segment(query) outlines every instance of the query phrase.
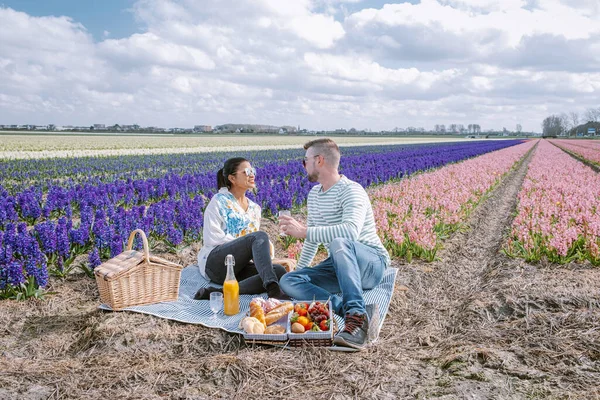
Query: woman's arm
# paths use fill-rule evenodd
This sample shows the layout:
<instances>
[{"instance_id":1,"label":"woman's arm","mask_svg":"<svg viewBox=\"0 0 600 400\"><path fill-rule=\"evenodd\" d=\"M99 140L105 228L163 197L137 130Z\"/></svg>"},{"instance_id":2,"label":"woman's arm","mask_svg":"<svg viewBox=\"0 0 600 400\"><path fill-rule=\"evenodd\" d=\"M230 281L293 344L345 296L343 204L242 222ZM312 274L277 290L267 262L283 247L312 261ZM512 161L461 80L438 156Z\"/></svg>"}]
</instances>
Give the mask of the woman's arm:
<instances>
[{"instance_id":1,"label":"woman's arm","mask_svg":"<svg viewBox=\"0 0 600 400\"><path fill-rule=\"evenodd\" d=\"M262 210L261 208L258 204L254 203L256 204L254 212L255 212L255 224L257 228L257 230L260 230L260 227L262 215ZM270 252L271 259L274 259L275 255L275 251L274 246L270 239L269 238Z\"/></svg>"}]
</instances>

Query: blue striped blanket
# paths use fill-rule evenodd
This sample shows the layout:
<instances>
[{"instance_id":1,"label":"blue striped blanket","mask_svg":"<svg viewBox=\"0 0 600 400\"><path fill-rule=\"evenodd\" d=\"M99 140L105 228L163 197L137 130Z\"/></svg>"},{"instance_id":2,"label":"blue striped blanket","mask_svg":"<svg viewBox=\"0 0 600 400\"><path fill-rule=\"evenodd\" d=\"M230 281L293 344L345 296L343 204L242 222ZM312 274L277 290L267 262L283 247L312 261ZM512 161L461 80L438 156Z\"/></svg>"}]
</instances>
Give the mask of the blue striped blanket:
<instances>
[{"instance_id":1,"label":"blue striped blanket","mask_svg":"<svg viewBox=\"0 0 600 400\"><path fill-rule=\"evenodd\" d=\"M249 304L252 298L261 296L267 298L266 293L259 295L240 295L240 314L233 316L225 316L222 311L214 318L213 313L210 309L208 300L194 300L193 298L198 289L209 285L209 281L202 277L196 265L186 267L182 270L179 293L179 297L177 301L130 307L123 310L153 315L159 317L186 323L203 325L210 328L218 328L233 333L244 334L238 326L245 313L249 308ZM376 287L364 292L365 304L377 304L379 311L379 325L377 331L382 327L393 294L397 268L388 268L381 283ZM342 316L334 315L339 328L343 330L344 322ZM100 308L106 310L112 310L108 305L102 304Z\"/></svg>"}]
</instances>

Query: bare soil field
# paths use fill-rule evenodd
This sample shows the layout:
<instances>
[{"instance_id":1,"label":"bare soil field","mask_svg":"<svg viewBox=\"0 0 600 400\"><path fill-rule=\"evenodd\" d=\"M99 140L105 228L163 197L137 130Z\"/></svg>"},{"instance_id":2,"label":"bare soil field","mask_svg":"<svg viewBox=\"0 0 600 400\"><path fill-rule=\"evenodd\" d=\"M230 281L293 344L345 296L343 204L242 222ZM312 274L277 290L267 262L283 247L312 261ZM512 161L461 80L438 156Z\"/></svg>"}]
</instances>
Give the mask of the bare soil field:
<instances>
[{"instance_id":1,"label":"bare soil field","mask_svg":"<svg viewBox=\"0 0 600 400\"><path fill-rule=\"evenodd\" d=\"M217 398L240 399L386 399L409 398L478 399L600 399L600 271L587 265L533 265L505 257L500 250L513 217L518 191L525 175L528 158L504 180L472 214L466 229L450 238L434 263L393 261L393 267L400 269L391 307L378 341L361 353L340 353L318 348L293 350L247 345L240 336L198 326L184 324L129 312L106 312L98 309L99 302L95 282L79 274L64 280L52 280L50 290L57 292L44 300L0 301L0 399L202 399ZM159 254L185 265L193 263L200 245L195 244L175 254ZM275 236L277 228L265 219L264 229Z\"/></svg>"},{"instance_id":2,"label":"bare soil field","mask_svg":"<svg viewBox=\"0 0 600 400\"><path fill-rule=\"evenodd\" d=\"M171 153L190 153L224 151L285 149L301 149L303 144L317 136L288 136L278 135L252 136L248 135L238 136L227 135L203 136L176 136L154 135L122 136L109 135L105 136L90 135L0 135L0 159L16 159L126 155L156 154ZM385 137L362 136L341 137L337 136L335 140L341 146L441 143L469 140L461 137Z\"/></svg>"}]
</instances>

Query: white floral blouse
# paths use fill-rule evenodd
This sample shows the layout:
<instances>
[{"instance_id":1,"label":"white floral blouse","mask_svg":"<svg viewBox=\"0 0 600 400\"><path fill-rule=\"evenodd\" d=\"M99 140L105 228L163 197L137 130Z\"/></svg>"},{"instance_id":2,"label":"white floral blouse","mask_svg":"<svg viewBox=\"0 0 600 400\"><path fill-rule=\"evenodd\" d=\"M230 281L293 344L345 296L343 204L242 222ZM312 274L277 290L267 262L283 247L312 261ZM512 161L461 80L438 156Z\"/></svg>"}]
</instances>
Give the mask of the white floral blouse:
<instances>
[{"instance_id":1,"label":"white floral blouse","mask_svg":"<svg viewBox=\"0 0 600 400\"><path fill-rule=\"evenodd\" d=\"M198 264L201 274L206 278L205 272L206 260L211 251L217 246L231 241L235 239L256 231L260 230L261 212L261 207L248 198L248 209L244 210L232 194L225 188L221 188L218 193L214 195L205 210L204 215L203 238L203 246L198 255ZM273 257L273 250L271 254Z\"/></svg>"}]
</instances>

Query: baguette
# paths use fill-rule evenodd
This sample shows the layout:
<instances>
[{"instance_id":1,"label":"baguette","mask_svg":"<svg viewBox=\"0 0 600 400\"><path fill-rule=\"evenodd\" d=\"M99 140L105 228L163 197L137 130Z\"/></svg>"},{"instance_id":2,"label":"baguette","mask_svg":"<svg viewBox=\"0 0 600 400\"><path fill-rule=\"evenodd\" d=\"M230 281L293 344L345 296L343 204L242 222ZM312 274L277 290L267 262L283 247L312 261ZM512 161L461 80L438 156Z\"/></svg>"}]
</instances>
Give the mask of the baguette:
<instances>
[{"instance_id":1,"label":"baguette","mask_svg":"<svg viewBox=\"0 0 600 400\"><path fill-rule=\"evenodd\" d=\"M273 312L281 312L286 311L284 312L288 313L293 310L293 306L292 302L288 301L283 303L282 303L275 307L269 311L269 314Z\"/></svg>"},{"instance_id":2,"label":"baguette","mask_svg":"<svg viewBox=\"0 0 600 400\"><path fill-rule=\"evenodd\" d=\"M268 324L266 325L270 325L276 322L288 314L287 312L270 312L265 318L265 322Z\"/></svg>"},{"instance_id":3,"label":"baguette","mask_svg":"<svg viewBox=\"0 0 600 400\"><path fill-rule=\"evenodd\" d=\"M272 324L276 322L285 316L291 311L293 310L293 304L290 302L286 302L271 310L265 317L265 321L267 326Z\"/></svg>"}]
</instances>

